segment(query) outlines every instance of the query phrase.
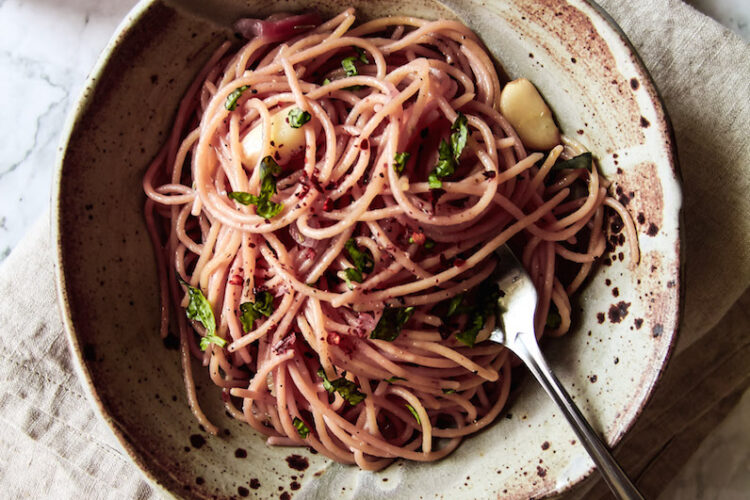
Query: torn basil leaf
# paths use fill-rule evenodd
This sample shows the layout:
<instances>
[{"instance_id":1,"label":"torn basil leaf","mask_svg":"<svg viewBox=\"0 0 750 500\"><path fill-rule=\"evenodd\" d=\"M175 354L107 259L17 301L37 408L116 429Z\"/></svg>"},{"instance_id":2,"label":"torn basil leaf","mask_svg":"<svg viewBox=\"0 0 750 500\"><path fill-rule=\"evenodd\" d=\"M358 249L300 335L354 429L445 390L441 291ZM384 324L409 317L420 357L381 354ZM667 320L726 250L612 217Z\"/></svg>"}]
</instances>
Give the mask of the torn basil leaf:
<instances>
[{"instance_id":1,"label":"torn basil leaf","mask_svg":"<svg viewBox=\"0 0 750 500\"><path fill-rule=\"evenodd\" d=\"M256 293L255 302L245 302L240 305L240 319L245 333L252 331L255 320L261 316L269 317L273 311L273 297L269 291L264 291L257 294Z\"/></svg>"},{"instance_id":2,"label":"torn basil leaf","mask_svg":"<svg viewBox=\"0 0 750 500\"><path fill-rule=\"evenodd\" d=\"M397 152L394 156L394 161L393 166L395 171L399 174L403 173L404 168L410 157L410 153L406 152Z\"/></svg>"},{"instance_id":3,"label":"torn basil leaf","mask_svg":"<svg viewBox=\"0 0 750 500\"><path fill-rule=\"evenodd\" d=\"M293 421L293 425L296 429L298 434L304 439L309 435L310 430L304 422L299 417L294 417Z\"/></svg>"},{"instance_id":4,"label":"torn basil leaf","mask_svg":"<svg viewBox=\"0 0 750 500\"><path fill-rule=\"evenodd\" d=\"M288 121L289 125L293 128L300 128L305 124L310 121L311 117L310 113L299 108L293 108L288 114Z\"/></svg>"},{"instance_id":5,"label":"torn basil leaf","mask_svg":"<svg viewBox=\"0 0 750 500\"><path fill-rule=\"evenodd\" d=\"M179 277L180 283L186 287L188 292L189 300L188 304L185 310L187 318L200 322L203 326L205 330L205 334L201 339L200 344L201 350L206 350L211 342L223 347L226 345L226 340L215 335L216 331L216 323L214 314L211 305L200 289L192 286Z\"/></svg>"},{"instance_id":6,"label":"torn basil leaf","mask_svg":"<svg viewBox=\"0 0 750 500\"><path fill-rule=\"evenodd\" d=\"M345 248L349 256L357 269L358 270L363 273L371 273L374 267L374 262L372 254L369 249L365 247L363 251L359 249L354 238L350 238L345 244Z\"/></svg>"},{"instance_id":7,"label":"torn basil leaf","mask_svg":"<svg viewBox=\"0 0 750 500\"><path fill-rule=\"evenodd\" d=\"M349 289L354 289L352 282L362 283L364 279L363 278L362 272L357 269L353 268L348 268L343 271L344 277L346 284Z\"/></svg>"},{"instance_id":8,"label":"torn basil leaf","mask_svg":"<svg viewBox=\"0 0 750 500\"><path fill-rule=\"evenodd\" d=\"M421 421L419 416L415 409L409 404L408 403L404 406L406 406L412 414L416 420L418 425L421 425Z\"/></svg>"},{"instance_id":9,"label":"torn basil leaf","mask_svg":"<svg viewBox=\"0 0 750 500\"><path fill-rule=\"evenodd\" d=\"M456 161L458 161L464 148L465 148L468 138L468 128L466 116L459 112L458 115L450 129L454 131L451 135L451 146L453 157Z\"/></svg>"},{"instance_id":10,"label":"torn basil leaf","mask_svg":"<svg viewBox=\"0 0 750 500\"><path fill-rule=\"evenodd\" d=\"M446 388L448 389L444 388L443 387L442 392L445 394L451 394L456 393L456 390L454 389Z\"/></svg>"},{"instance_id":11,"label":"torn basil leaf","mask_svg":"<svg viewBox=\"0 0 750 500\"><path fill-rule=\"evenodd\" d=\"M346 57L341 62L342 68L343 68L347 77L357 76L359 74L355 63L356 57Z\"/></svg>"},{"instance_id":12,"label":"torn basil leaf","mask_svg":"<svg viewBox=\"0 0 750 500\"><path fill-rule=\"evenodd\" d=\"M442 182L437 176L435 172L434 171L429 174L428 179L428 184L431 189L441 189L442 187Z\"/></svg>"},{"instance_id":13,"label":"torn basil leaf","mask_svg":"<svg viewBox=\"0 0 750 500\"><path fill-rule=\"evenodd\" d=\"M408 379L396 376L393 376L387 379L384 379L384 381L392 384L393 383L398 380L405 381Z\"/></svg>"},{"instance_id":14,"label":"torn basil leaf","mask_svg":"<svg viewBox=\"0 0 750 500\"><path fill-rule=\"evenodd\" d=\"M397 308L385 307L382 315L375 328L369 337L372 339L377 339L391 342L397 338L400 334L403 326L409 321L414 312L415 308L413 307Z\"/></svg>"},{"instance_id":15,"label":"torn basil leaf","mask_svg":"<svg viewBox=\"0 0 750 500\"><path fill-rule=\"evenodd\" d=\"M360 47L356 46L354 46L354 50L357 52L359 61L360 61L366 64L369 64L369 60L364 49Z\"/></svg>"},{"instance_id":16,"label":"torn basil leaf","mask_svg":"<svg viewBox=\"0 0 750 500\"><path fill-rule=\"evenodd\" d=\"M318 376L323 379L324 388L330 393L336 392L351 405L353 406L359 403L365 399L366 395L360 392L357 386L354 382L350 381L343 377L333 380L328 380L324 370L322 368L317 371Z\"/></svg>"},{"instance_id":17,"label":"torn basil leaf","mask_svg":"<svg viewBox=\"0 0 750 500\"><path fill-rule=\"evenodd\" d=\"M237 102L240 97L244 91L250 87L244 85L239 87L230 93L227 97L225 103L225 109L232 111L236 109Z\"/></svg>"},{"instance_id":18,"label":"torn basil leaf","mask_svg":"<svg viewBox=\"0 0 750 500\"><path fill-rule=\"evenodd\" d=\"M446 313L447 317L451 317L458 312L459 307L462 303L464 298L465 293L460 293L452 298L449 303L448 308Z\"/></svg>"},{"instance_id":19,"label":"torn basil leaf","mask_svg":"<svg viewBox=\"0 0 750 500\"><path fill-rule=\"evenodd\" d=\"M244 205L257 204L259 200L258 196L245 192L238 191L234 191L227 194L228 197L233 200L239 203Z\"/></svg>"},{"instance_id":20,"label":"torn basil leaf","mask_svg":"<svg viewBox=\"0 0 750 500\"><path fill-rule=\"evenodd\" d=\"M593 166L593 158L591 152L586 152L570 159L558 162L551 167L551 171L555 171L571 169L586 169L591 171Z\"/></svg>"},{"instance_id":21,"label":"torn basil leaf","mask_svg":"<svg viewBox=\"0 0 750 500\"><path fill-rule=\"evenodd\" d=\"M276 178L273 176L281 173L281 168L271 156L267 156L262 159L260 166L260 174L261 182L260 197L249 193L236 191L228 193L228 197L244 205L255 205L257 214L266 219L270 219L280 213L283 208L283 204L274 202L269 198L276 193Z\"/></svg>"}]
</instances>

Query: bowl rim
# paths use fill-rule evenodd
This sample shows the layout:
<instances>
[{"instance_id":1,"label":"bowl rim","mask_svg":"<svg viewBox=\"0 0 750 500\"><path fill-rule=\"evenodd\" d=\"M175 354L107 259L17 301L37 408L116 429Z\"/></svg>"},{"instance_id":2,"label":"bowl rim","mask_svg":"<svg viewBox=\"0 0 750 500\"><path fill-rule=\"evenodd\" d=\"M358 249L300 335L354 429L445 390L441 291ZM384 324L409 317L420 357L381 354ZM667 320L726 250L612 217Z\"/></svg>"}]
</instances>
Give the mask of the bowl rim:
<instances>
[{"instance_id":1,"label":"bowl rim","mask_svg":"<svg viewBox=\"0 0 750 500\"><path fill-rule=\"evenodd\" d=\"M63 125L54 166L54 173L52 189L51 234L55 282L61 320L72 354L74 370L85 389L86 396L95 412L107 425L126 454L136 465L148 483L166 497L178 497L162 478L151 470L145 459L145 452L134 445L127 434L110 414L98 394L91 372L87 367L72 317L72 310L69 299L63 254L62 208L60 195L67 150L72 137L81 119L87 111L100 76L106 68L120 43L138 23L151 6L165 0L139 0L119 23L110 39L100 53ZM630 419L617 434L609 445L613 450L633 427L652 398L674 353L676 344L680 334L684 312L685 288L685 257L684 210L682 202L683 181L679 164L674 129L663 99L649 70L624 31L608 12L594 0L563 0L577 9L576 3L582 4L589 8L616 34L634 63L642 86L647 92L659 119L656 124L661 136L667 138L666 153L679 197L671 204L677 216L677 261L676 286L678 290L671 338L660 367L656 371L651 385ZM578 479L569 480L563 485L558 484L543 496L549 497L565 493L589 480L595 468L592 464Z\"/></svg>"}]
</instances>

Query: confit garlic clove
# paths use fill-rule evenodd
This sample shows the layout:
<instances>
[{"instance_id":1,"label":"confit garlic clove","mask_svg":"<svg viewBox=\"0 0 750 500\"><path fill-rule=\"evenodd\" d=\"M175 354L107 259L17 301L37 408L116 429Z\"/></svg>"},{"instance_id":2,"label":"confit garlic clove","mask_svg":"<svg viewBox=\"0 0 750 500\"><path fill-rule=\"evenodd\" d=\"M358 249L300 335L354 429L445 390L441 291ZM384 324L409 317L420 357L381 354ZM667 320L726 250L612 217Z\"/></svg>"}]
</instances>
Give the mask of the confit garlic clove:
<instances>
[{"instance_id":1,"label":"confit garlic clove","mask_svg":"<svg viewBox=\"0 0 750 500\"><path fill-rule=\"evenodd\" d=\"M305 148L305 133L306 127L312 126L310 122L298 128L292 127L288 122L287 116L294 107L289 106L271 115L270 130L270 137L267 141L270 145L269 154L275 158L278 164L283 166L300 153ZM259 123L249 131L242 140L243 160L245 164L254 165L258 162L263 143L262 128Z\"/></svg>"},{"instance_id":2,"label":"confit garlic clove","mask_svg":"<svg viewBox=\"0 0 750 500\"><path fill-rule=\"evenodd\" d=\"M526 147L536 151L549 150L560 143L560 133L554 122L551 111L533 84L525 78L510 81L503 89L500 96L500 111L513 127Z\"/></svg>"}]
</instances>

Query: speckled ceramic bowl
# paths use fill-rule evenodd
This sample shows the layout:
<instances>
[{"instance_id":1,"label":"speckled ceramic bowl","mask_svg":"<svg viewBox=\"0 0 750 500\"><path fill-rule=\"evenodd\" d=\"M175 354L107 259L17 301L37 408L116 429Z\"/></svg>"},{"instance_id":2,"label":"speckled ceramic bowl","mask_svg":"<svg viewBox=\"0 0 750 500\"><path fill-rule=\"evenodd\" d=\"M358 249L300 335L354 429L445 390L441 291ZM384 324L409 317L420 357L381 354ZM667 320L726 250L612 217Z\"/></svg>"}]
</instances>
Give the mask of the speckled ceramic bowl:
<instances>
[{"instance_id":1,"label":"speckled ceramic bowl","mask_svg":"<svg viewBox=\"0 0 750 500\"><path fill-rule=\"evenodd\" d=\"M216 438L201 431L187 407L177 351L163 344L158 335L159 303L155 263L144 225L141 180L147 165L164 140L180 98L197 71L237 17L312 6L329 15L345 6L340 0L265 2L232 0L142 1L128 16L100 60L69 123L59 158L54 219L60 301L67 333L92 400L130 455L154 484L177 496L207 498L239 496L297 498L528 498L558 493L583 480L593 466L561 415L531 378L521 383L498 422L465 442L448 459L430 464L399 462L376 474L336 464L306 450L268 447L256 432L223 414L219 393L208 381L203 370L196 370L203 408L223 432ZM616 444L640 414L666 362L678 326L680 287L680 190L669 123L652 81L624 36L602 11L583 0L445 1L349 1L363 17L403 12L429 18L458 17L479 33L511 77L523 75L535 82L551 105L564 131L593 150L605 175L614 182L613 190L636 218L642 257L637 269L629 269L627 251L619 244L578 297L573 331L563 338L546 341L542 349L584 412L610 445Z\"/></svg>"}]
</instances>

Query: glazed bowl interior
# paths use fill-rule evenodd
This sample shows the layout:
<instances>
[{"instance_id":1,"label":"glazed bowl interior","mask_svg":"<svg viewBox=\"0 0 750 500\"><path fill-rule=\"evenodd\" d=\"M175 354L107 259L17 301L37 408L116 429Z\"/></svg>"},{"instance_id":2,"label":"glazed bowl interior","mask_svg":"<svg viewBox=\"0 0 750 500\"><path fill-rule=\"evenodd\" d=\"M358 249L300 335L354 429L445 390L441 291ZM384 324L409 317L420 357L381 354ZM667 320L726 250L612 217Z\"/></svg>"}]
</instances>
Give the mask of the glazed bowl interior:
<instances>
[{"instance_id":1,"label":"glazed bowl interior","mask_svg":"<svg viewBox=\"0 0 750 500\"><path fill-rule=\"evenodd\" d=\"M196 362L194 366L200 401L209 418L223 430L217 438L200 430L187 405L177 349L159 339L159 294L155 263L143 216L142 175L165 140L181 96L215 47L232 34L229 27L234 19L313 7L329 16L352 4L362 19L398 13L430 18L459 18L478 33L509 77L525 76L534 82L549 102L563 131L581 141L594 153L615 194L635 218L642 256L638 265L632 264L626 247L615 236L610 253L575 300L573 330L565 337L545 341L542 350L578 404L611 446L617 443L639 414L665 364L677 328L680 284L679 189L668 121L653 84L622 34L594 7L582 0L516 1L297 1L257 2L225 0L142 1L127 18L100 60L70 123L59 162L54 225L58 256L58 285L65 324L83 376L97 406L126 449L153 482L172 494L189 497L276 496L286 493L297 498L436 498L537 497L563 491L590 473L592 464L560 413L530 378L518 383L505 410L492 426L467 440L449 457L437 463L398 462L376 474L336 464L308 450L267 447L258 432L224 414L220 393Z\"/></svg>"}]
</instances>

